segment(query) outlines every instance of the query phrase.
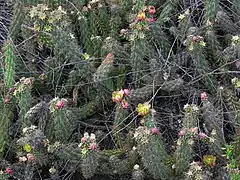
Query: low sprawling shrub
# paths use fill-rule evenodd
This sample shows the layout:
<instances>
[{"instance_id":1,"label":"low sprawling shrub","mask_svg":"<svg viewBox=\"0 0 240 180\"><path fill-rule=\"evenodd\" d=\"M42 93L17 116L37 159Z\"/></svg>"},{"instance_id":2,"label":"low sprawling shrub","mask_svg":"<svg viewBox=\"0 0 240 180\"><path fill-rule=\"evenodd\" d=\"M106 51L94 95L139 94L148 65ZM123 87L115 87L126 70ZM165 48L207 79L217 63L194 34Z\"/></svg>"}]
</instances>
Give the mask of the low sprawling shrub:
<instances>
[{"instance_id":1,"label":"low sprawling shrub","mask_svg":"<svg viewBox=\"0 0 240 180\"><path fill-rule=\"evenodd\" d=\"M240 179L239 139L240 107L239 95L240 81L239 73L240 67L240 0L225 1L215 0L195 1L117 0L0 0L1 11L0 16L1 75L0 80L0 179L38 180L43 179L132 179L137 180L150 179L165 180Z\"/></svg>"}]
</instances>

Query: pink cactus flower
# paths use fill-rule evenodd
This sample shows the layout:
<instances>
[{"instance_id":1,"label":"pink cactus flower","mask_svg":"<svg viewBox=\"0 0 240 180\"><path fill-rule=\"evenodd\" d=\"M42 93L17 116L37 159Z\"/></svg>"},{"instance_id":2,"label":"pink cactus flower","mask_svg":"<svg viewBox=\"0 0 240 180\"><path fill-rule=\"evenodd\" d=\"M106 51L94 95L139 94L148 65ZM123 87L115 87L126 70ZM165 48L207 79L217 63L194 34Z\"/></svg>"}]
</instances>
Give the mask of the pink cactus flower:
<instances>
[{"instance_id":1,"label":"pink cactus flower","mask_svg":"<svg viewBox=\"0 0 240 180\"><path fill-rule=\"evenodd\" d=\"M192 37L192 41L195 42L199 41L201 38L201 36L196 35Z\"/></svg>"},{"instance_id":2,"label":"pink cactus flower","mask_svg":"<svg viewBox=\"0 0 240 180\"><path fill-rule=\"evenodd\" d=\"M146 20L150 23L154 23L155 21L155 19L153 18L149 18Z\"/></svg>"},{"instance_id":3,"label":"pink cactus flower","mask_svg":"<svg viewBox=\"0 0 240 180\"><path fill-rule=\"evenodd\" d=\"M190 132L194 134L197 134L198 132L198 127L193 127L195 128L190 128Z\"/></svg>"},{"instance_id":4,"label":"pink cactus flower","mask_svg":"<svg viewBox=\"0 0 240 180\"><path fill-rule=\"evenodd\" d=\"M127 109L129 105L127 101L125 100L124 99L121 103L123 109Z\"/></svg>"},{"instance_id":5,"label":"pink cactus flower","mask_svg":"<svg viewBox=\"0 0 240 180\"><path fill-rule=\"evenodd\" d=\"M201 165L202 165L202 162L200 161L196 161L196 164Z\"/></svg>"},{"instance_id":6,"label":"pink cactus flower","mask_svg":"<svg viewBox=\"0 0 240 180\"><path fill-rule=\"evenodd\" d=\"M114 97L112 97L112 101L116 103L120 102L122 98L120 97L122 96L117 95Z\"/></svg>"},{"instance_id":7,"label":"pink cactus flower","mask_svg":"<svg viewBox=\"0 0 240 180\"><path fill-rule=\"evenodd\" d=\"M86 137L82 137L81 139L81 143L83 143L87 142L87 138Z\"/></svg>"},{"instance_id":8,"label":"pink cactus flower","mask_svg":"<svg viewBox=\"0 0 240 180\"><path fill-rule=\"evenodd\" d=\"M148 6L148 10L149 14L151 14L152 15L156 13L156 10L154 6Z\"/></svg>"},{"instance_id":9,"label":"pink cactus flower","mask_svg":"<svg viewBox=\"0 0 240 180\"><path fill-rule=\"evenodd\" d=\"M10 93L14 92L14 88L9 88L9 93Z\"/></svg>"},{"instance_id":10,"label":"pink cactus flower","mask_svg":"<svg viewBox=\"0 0 240 180\"><path fill-rule=\"evenodd\" d=\"M179 136L184 136L186 134L186 130L184 129L183 129L179 132Z\"/></svg>"},{"instance_id":11,"label":"pink cactus flower","mask_svg":"<svg viewBox=\"0 0 240 180\"><path fill-rule=\"evenodd\" d=\"M5 173L8 174L12 174L13 172L11 168L9 167L8 166L5 170Z\"/></svg>"},{"instance_id":12,"label":"pink cactus flower","mask_svg":"<svg viewBox=\"0 0 240 180\"><path fill-rule=\"evenodd\" d=\"M120 102L122 99L124 95L124 91L122 90L118 91L114 91L112 94L112 101L116 103Z\"/></svg>"},{"instance_id":13,"label":"pink cactus flower","mask_svg":"<svg viewBox=\"0 0 240 180\"><path fill-rule=\"evenodd\" d=\"M65 104L65 102L61 100L56 103L56 107L57 109L61 109L64 108Z\"/></svg>"},{"instance_id":14,"label":"pink cactus flower","mask_svg":"<svg viewBox=\"0 0 240 180\"><path fill-rule=\"evenodd\" d=\"M202 132L201 131L198 135L200 139L203 139L207 137L208 136L204 133Z\"/></svg>"},{"instance_id":15,"label":"pink cactus flower","mask_svg":"<svg viewBox=\"0 0 240 180\"><path fill-rule=\"evenodd\" d=\"M122 89L117 92L121 95L124 95L124 90Z\"/></svg>"},{"instance_id":16,"label":"pink cactus flower","mask_svg":"<svg viewBox=\"0 0 240 180\"><path fill-rule=\"evenodd\" d=\"M159 130L156 128L152 128L151 131L152 134L155 135L159 134Z\"/></svg>"},{"instance_id":17,"label":"pink cactus flower","mask_svg":"<svg viewBox=\"0 0 240 180\"><path fill-rule=\"evenodd\" d=\"M89 145L89 149L93 150L91 151L96 151L97 149L97 144L96 143L92 143Z\"/></svg>"},{"instance_id":18,"label":"pink cactus flower","mask_svg":"<svg viewBox=\"0 0 240 180\"><path fill-rule=\"evenodd\" d=\"M128 89L123 89L124 95L127 96L130 94L130 90Z\"/></svg>"},{"instance_id":19,"label":"pink cactus flower","mask_svg":"<svg viewBox=\"0 0 240 180\"><path fill-rule=\"evenodd\" d=\"M201 99L202 101L206 101L207 100L207 96L206 92L202 92L201 95Z\"/></svg>"},{"instance_id":20,"label":"pink cactus flower","mask_svg":"<svg viewBox=\"0 0 240 180\"><path fill-rule=\"evenodd\" d=\"M28 161L34 161L35 160L35 156L33 154L29 153L28 152L27 157Z\"/></svg>"},{"instance_id":21,"label":"pink cactus flower","mask_svg":"<svg viewBox=\"0 0 240 180\"><path fill-rule=\"evenodd\" d=\"M5 104L9 104L11 101L12 100L8 97L6 97L5 99L4 97L4 102Z\"/></svg>"}]
</instances>

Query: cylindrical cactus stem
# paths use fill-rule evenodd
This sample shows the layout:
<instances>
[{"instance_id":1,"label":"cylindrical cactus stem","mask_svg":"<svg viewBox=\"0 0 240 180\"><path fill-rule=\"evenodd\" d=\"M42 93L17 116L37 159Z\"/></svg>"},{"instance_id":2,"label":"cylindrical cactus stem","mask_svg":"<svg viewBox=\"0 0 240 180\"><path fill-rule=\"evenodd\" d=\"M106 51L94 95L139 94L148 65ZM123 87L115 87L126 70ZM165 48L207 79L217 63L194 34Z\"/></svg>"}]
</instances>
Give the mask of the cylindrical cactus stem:
<instances>
[{"instance_id":1,"label":"cylindrical cactus stem","mask_svg":"<svg viewBox=\"0 0 240 180\"><path fill-rule=\"evenodd\" d=\"M80 166L82 174L85 177L83 178L89 179L93 177L95 175L97 167L98 167L98 161L97 154L94 152L92 152L86 155L87 156L82 157Z\"/></svg>"},{"instance_id":2,"label":"cylindrical cactus stem","mask_svg":"<svg viewBox=\"0 0 240 180\"><path fill-rule=\"evenodd\" d=\"M223 118L218 111L211 102L207 101L208 102L204 102L202 109L203 113L202 117L203 117L206 130L207 130L210 137L210 142L209 146L211 154L217 155L218 157L218 158L222 159L222 149L226 143L225 140L223 129L223 124L224 120Z\"/></svg>"},{"instance_id":3,"label":"cylindrical cactus stem","mask_svg":"<svg viewBox=\"0 0 240 180\"><path fill-rule=\"evenodd\" d=\"M14 81L15 77L15 58L13 44L9 41L5 44L7 45L3 48L4 54L4 66L5 64L4 71L4 79L6 87L9 88L13 87L15 80Z\"/></svg>"},{"instance_id":4,"label":"cylindrical cactus stem","mask_svg":"<svg viewBox=\"0 0 240 180\"><path fill-rule=\"evenodd\" d=\"M143 164L148 170L152 175L154 179L161 179L165 180L169 179L170 174L170 168L167 164L169 157L165 149L165 147L160 134L159 136L159 131L155 128L150 129L150 128L143 126L139 126L136 130L134 134L135 139L138 145L137 146L137 150L141 157Z\"/></svg>"}]
</instances>

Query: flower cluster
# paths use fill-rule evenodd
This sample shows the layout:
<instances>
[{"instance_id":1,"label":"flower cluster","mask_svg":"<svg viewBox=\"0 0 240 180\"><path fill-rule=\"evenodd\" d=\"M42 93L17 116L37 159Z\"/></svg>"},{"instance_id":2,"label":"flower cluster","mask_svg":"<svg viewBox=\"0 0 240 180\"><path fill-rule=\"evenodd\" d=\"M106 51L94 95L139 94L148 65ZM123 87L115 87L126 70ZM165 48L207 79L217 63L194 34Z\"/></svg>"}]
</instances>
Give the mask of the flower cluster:
<instances>
[{"instance_id":1,"label":"flower cluster","mask_svg":"<svg viewBox=\"0 0 240 180\"><path fill-rule=\"evenodd\" d=\"M30 10L29 12L29 16L32 18L34 18L42 20L47 20L47 22L51 24L57 21L60 21L66 13L62 8L62 6L59 6L57 10L51 11L46 4L38 4L37 6L33 6ZM48 31L49 31L47 27L45 25L45 30ZM37 29L35 30L39 30L41 29Z\"/></svg>"},{"instance_id":2,"label":"flower cluster","mask_svg":"<svg viewBox=\"0 0 240 180\"><path fill-rule=\"evenodd\" d=\"M136 110L138 113L138 115L145 116L148 114L149 114L150 110L150 106L151 107L149 103L145 103L141 104L142 103L138 104L138 106Z\"/></svg>"},{"instance_id":3,"label":"flower cluster","mask_svg":"<svg viewBox=\"0 0 240 180\"><path fill-rule=\"evenodd\" d=\"M57 97L53 99L50 103L50 104L49 108L51 113L55 112L56 110L60 110L64 108L66 106L67 100L63 98L61 99Z\"/></svg>"},{"instance_id":4,"label":"flower cluster","mask_svg":"<svg viewBox=\"0 0 240 180\"><path fill-rule=\"evenodd\" d=\"M54 142L54 144L49 144L47 149L48 153L53 153L57 151L61 148L62 144L59 142Z\"/></svg>"},{"instance_id":5,"label":"flower cluster","mask_svg":"<svg viewBox=\"0 0 240 180\"><path fill-rule=\"evenodd\" d=\"M190 15L190 12L188 8L184 13L179 15L178 18L179 21L183 21L184 19Z\"/></svg>"},{"instance_id":6,"label":"flower cluster","mask_svg":"<svg viewBox=\"0 0 240 180\"><path fill-rule=\"evenodd\" d=\"M201 162L197 162L193 161L195 162L190 163L189 169L187 173L186 172L187 177L192 178L190 179L202 180L202 171Z\"/></svg>"},{"instance_id":7,"label":"flower cluster","mask_svg":"<svg viewBox=\"0 0 240 180\"><path fill-rule=\"evenodd\" d=\"M145 126L140 126L135 130L134 137L135 139L142 144L148 143L149 139L150 136L153 135L157 135L161 133L159 131L158 128L154 127L153 128L149 128Z\"/></svg>"},{"instance_id":8,"label":"flower cluster","mask_svg":"<svg viewBox=\"0 0 240 180\"><path fill-rule=\"evenodd\" d=\"M146 21L146 20L150 23L151 23L155 22L154 15L156 12L156 10L154 6L149 6L147 7L143 7L145 8L141 11L139 11L137 16L136 19L138 22ZM146 13L148 13L150 17L148 18L146 18Z\"/></svg>"},{"instance_id":9,"label":"flower cluster","mask_svg":"<svg viewBox=\"0 0 240 180\"><path fill-rule=\"evenodd\" d=\"M13 95L16 96L19 94L20 94L27 89L31 88L34 82L34 78L30 77L31 78L27 78L23 77L24 78L21 78L19 82L17 82L14 86L14 88L12 88L8 91L11 92L9 91L13 92Z\"/></svg>"},{"instance_id":10,"label":"flower cluster","mask_svg":"<svg viewBox=\"0 0 240 180\"><path fill-rule=\"evenodd\" d=\"M130 93L129 89L122 89L118 91L114 91L112 94L112 101L116 103L121 103L121 105L123 109L127 109L129 105L127 101L127 97Z\"/></svg>"},{"instance_id":11,"label":"flower cluster","mask_svg":"<svg viewBox=\"0 0 240 180\"><path fill-rule=\"evenodd\" d=\"M34 162L35 158L36 159L34 155L31 153L29 153L25 156L19 156L19 162L26 162L26 161L30 162Z\"/></svg>"},{"instance_id":12,"label":"flower cluster","mask_svg":"<svg viewBox=\"0 0 240 180\"><path fill-rule=\"evenodd\" d=\"M237 35L233 36L232 37L232 44L235 45L240 44L240 37Z\"/></svg>"},{"instance_id":13,"label":"flower cluster","mask_svg":"<svg viewBox=\"0 0 240 180\"><path fill-rule=\"evenodd\" d=\"M17 142L21 150L18 154L17 157L19 160L19 162L27 162L25 161L31 162L35 162L36 158L34 154L35 152L40 151L45 148L48 144L49 142L45 135L44 136L43 132L38 129L37 128L36 126L32 125L33 126L23 128L22 133L23 131L23 137L20 138Z\"/></svg>"},{"instance_id":14,"label":"flower cluster","mask_svg":"<svg viewBox=\"0 0 240 180\"><path fill-rule=\"evenodd\" d=\"M158 129L159 128L154 127L151 129L151 133L154 135L156 135L160 133Z\"/></svg>"},{"instance_id":15,"label":"flower cluster","mask_svg":"<svg viewBox=\"0 0 240 180\"><path fill-rule=\"evenodd\" d=\"M240 88L240 79L235 77L236 78L231 79L231 83L233 84L235 88Z\"/></svg>"},{"instance_id":16,"label":"flower cluster","mask_svg":"<svg viewBox=\"0 0 240 180\"><path fill-rule=\"evenodd\" d=\"M122 29L120 32L120 34L124 36L130 41L134 41L137 39L144 39L145 37L145 33L144 35L145 30L149 30L151 26L155 21L156 20L155 16L156 10L154 6L150 5L151 6L143 6L139 11L139 9L137 10L138 12L133 21L130 25L129 24L130 29ZM130 35L128 36L125 35Z\"/></svg>"},{"instance_id":17,"label":"flower cluster","mask_svg":"<svg viewBox=\"0 0 240 180\"><path fill-rule=\"evenodd\" d=\"M91 0L91 2L90 0L86 6L83 6L82 10L83 12L87 12L91 10L95 10L102 7L103 6L102 1L98 0Z\"/></svg>"},{"instance_id":18,"label":"flower cluster","mask_svg":"<svg viewBox=\"0 0 240 180\"><path fill-rule=\"evenodd\" d=\"M198 136L198 138L203 140L207 140L208 136L204 133L202 132L198 132L198 127L194 127L190 128L185 128L181 129L179 133L178 134L180 138L178 139L177 144L177 145L181 145L182 140L185 139L185 140L187 139L189 145L192 145L194 142L194 138L195 140Z\"/></svg>"},{"instance_id":19,"label":"flower cluster","mask_svg":"<svg viewBox=\"0 0 240 180\"><path fill-rule=\"evenodd\" d=\"M199 109L197 105L193 104L191 104L191 105L187 103L188 104L184 105L184 108L183 108L186 113L195 113L199 111Z\"/></svg>"},{"instance_id":20,"label":"flower cluster","mask_svg":"<svg viewBox=\"0 0 240 180\"><path fill-rule=\"evenodd\" d=\"M32 133L32 131L36 130L37 128L37 126L33 125L32 125L29 127L22 128L24 129L22 131L24 135Z\"/></svg>"},{"instance_id":21,"label":"flower cluster","mask_svg":"<svg viewBox=\"0 0 240 180\"><path fill-rule=\"evenodd\" d=\"M38 39L42 44L46 44L51 45L51 36L50 34L52 31L55 23L59 23L67 13L63 10L62 6L59 6L57 9L53 10L49 8L46 4L38 4L37 6L33 6L29 11L29 15L34 22L34 30L37 32L46 32L38 34ZM65 24L63 23L62 23L63 25Z\"/></svg>"},{"instance_id":22,"label":"flower cluster","mask_svg":"<svg viewBox=\"0 0 240 180\"><path fill-rule=\"evenodd\" d=\"M81 139L81 143L79 145L80 150L81 148L81 153L82 155L86 155L89 151L89 150L94 151L98 150L97 149L96 137L94 133L91 133L89 136L89 133L85 132L83 137Z\"/></svg>"},{"instance_id":23,"label":"flower cluster","mask_svg":"<svg viewBox=\"0 0 240 180\"><path fill-rule=\"evenodd\" d=\"M190 35L186 38L188 39L184 41L184 43L187 47L188 45L188 50L191 51L193 51L195 49L201 48L206 46L206 43L204 41L202 36L198 35Z\"/></svg>"},{"instance_id":24,"label":"flower cluster","mask_svg":"<svg viewBox=\"0 0 240 180\"><path fill-rule=\"evenodd\" d=\"M4 171L2 170L0 170L0 177L4 177L2 176L6 177L7 180L7 177L10 177L8 176L13 174L13 171L11 167L6 167Z\"/></svg>"},{"instance_id":25,"label":"flower cluster","mask_svg":"<svg viewBox=\"0 0 240 180\"><path fill-rule=\"evenodd\" d=\"M188 129L184 128L181 130L180 131L178 135L181 137L185 136L186 135L194 136L198 135L199 139L207 139L208 137L205 133L201 132L198 132L198 127L196 127Z\"/></svg>"},{"instance_id":26,"label":"flower cluster","mask_svg":"<svg viewBox=\"0 0 240 180\"><path fill-rule=\"evenodd\" d=\"M148 143L149 139L149 137L151 134L151 130L148 128L144 126L140 126L135 130L134 137L136 141L142 143L140 144L144 144Z\"/></svg>"},{"instance_id":27,"label":"flower cluster","mask_svg":"<svg viewBox=\"0 0 240 180\"><path fill-rule=\"evenodd\" d=\"M179 136L182 137L186 135L192 135L190 136L194 135L194 136L198 134L198 127L192 127L194 128L190 128L188 129L184 128L179 132Z\"/></svg>"}]
</instances>

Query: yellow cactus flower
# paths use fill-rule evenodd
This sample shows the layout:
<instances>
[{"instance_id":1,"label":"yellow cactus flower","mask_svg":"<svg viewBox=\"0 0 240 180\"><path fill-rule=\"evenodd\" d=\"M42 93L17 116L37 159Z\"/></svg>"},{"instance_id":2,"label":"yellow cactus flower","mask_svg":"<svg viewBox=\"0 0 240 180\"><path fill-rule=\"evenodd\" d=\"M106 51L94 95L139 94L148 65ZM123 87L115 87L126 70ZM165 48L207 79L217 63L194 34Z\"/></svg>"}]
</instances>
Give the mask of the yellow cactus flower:
<instances>
[{"instance_id":1,"label":"yellow cactus flower","mask_svg":"<svg viewBox=\"0 0 240 180\"><path fill-rule=\"evenodd\" d=\"M142 12L139 12L137 16L137 20L141 21L144 20L145 20L146 16L144 12L140 11Z\"/></svg>"},{"instance_id":2,"label":"yellow cactus flower","mask_svg":"<svg viewBox=\"0 0 240 180\"><path fill-rule=\"evenodd\" d=\"M184 14L180 14L178 17L179 20L183 20L185 17L185 15Z\"/></svg>"},{"instance_id":3,"label":"yellow cactus flower","mask_svg":"<svg viewBox=\"0 0 240 180\"><path fill-rule=\"evenodd\" d=\"M199 43L199 44L201 47L205 47L206 45L206 43L205 42L201 40Z\"/></svg>"},{"instance_id":4,"label":"yellow cactus flower","mask_svg":"<svg viewBox=\"0 0 240 180\"><path fill-rule=\"evenodd\" d=\"M82 54L85 60L88 60L90 58L89 54L85 53L83 54Z\"/></svg>"},{"instance_id":5,"label":"yellow cactus flower","mask_svg":"<svg viewBox=\"0 0 240 180\"><path fill-rule=\"evenodd\" d=\"M143 116L147 115L150 111L150 104L147 103L141 104L142 103L138 104L137 110L138 114L139 115Z\"/></svg>"},{"instance_id":6,"label":"yellow cactus flower","mask_svg":"<svg viewBox=\"0 0 240 180\"><path fill-rule=\"evenodd\" d=\"M34 30L36 31L40 31L40 25L36 24L34 24Z\"/></svg>"},{"instance_id":7,"label":"yellow cactus flower","mask_svg":"<svg viewBox=\"0 0 240 180\"><path fill-rule=\"evenodd\" d=\"M122 90L118 91L114 91L112 94L112 98L113 102L117 103L121 101L124 95L124 91Z\"/></svg>"},{"instance_id":8,"label":"yellow cactus flower","mask_svg":"<svg viewBox=\"0 0 240 180\"><path fill-rule=\"evenodd\" d=\"M44 20L46 18L46 14L43 12L42 12L38 14L39 19Z\"/></svg>"},{"instance_id":9,"label":"yellow cactus flower","mask_svg":"<svg viewBox=\"0 0 240 180\"><path fill-rule=\"evenodd\" d=\"M23 149L23 150L27 152L31 152L32 149L30 145L28 144L24 144Z\"/></svg>"}]
</instances>

